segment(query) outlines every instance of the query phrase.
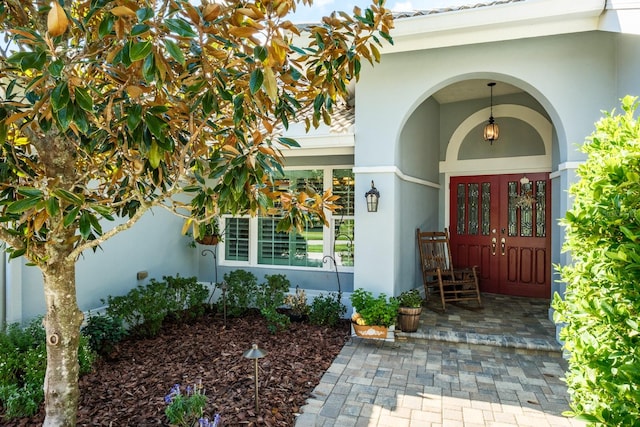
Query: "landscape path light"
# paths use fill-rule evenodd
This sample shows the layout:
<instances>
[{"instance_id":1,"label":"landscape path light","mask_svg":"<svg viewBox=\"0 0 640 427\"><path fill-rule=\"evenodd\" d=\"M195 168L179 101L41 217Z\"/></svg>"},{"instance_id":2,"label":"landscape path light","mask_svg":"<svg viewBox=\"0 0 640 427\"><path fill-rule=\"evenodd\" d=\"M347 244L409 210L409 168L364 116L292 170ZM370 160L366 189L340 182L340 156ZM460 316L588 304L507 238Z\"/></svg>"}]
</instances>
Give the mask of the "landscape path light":
<instances>
[{"instance_id":1,"label":"landscape path light","mask_svg":"<svg viewBox=\"0 0 640 427\"><path fill-rule=\"evenodd\" d=\"M255 364L255 405L256 415L259 411L259 391L258 368L258 359L265 357L267 353L263 350L259 348L257 344L253 344L251 349L248 350L243 353L243 357L249 359L253 359Z\"/></svg>"}]
</instances>

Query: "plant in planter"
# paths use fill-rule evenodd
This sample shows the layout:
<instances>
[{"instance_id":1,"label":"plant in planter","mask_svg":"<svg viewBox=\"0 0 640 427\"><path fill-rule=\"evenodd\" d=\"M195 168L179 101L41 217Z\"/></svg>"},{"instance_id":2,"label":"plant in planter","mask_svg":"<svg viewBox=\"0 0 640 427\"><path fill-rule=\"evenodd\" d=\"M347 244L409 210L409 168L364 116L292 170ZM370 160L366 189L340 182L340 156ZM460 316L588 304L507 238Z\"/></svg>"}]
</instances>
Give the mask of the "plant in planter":
<instances>
[{"instance_id":1,"label":"plant in planter","mask_svg":"<svg viewBox=\"0 0 640 427\"><path fill-rule=\"evenodd\" d=\"M222 235L219 223L218 218L213 218L208 222L204 222L200 224L196 227L194 225L194 239L197 243L205 245L217 245L222 239Z\"/></svg>"},{"instance_id":2,"label":"plant in planter","mask_svg":"<svg viewBox=\"0 0 640 427\"><path fill-rule=\"evenodd\" d=\"M395 324L397 316L399 303L397 299L393 297L388 298L383 292L376 297L373 296L372 292L359 288L351 294L350 299L356 311L352 318L356 334L365 338L386 338L388 327Z\"/></svg>"},{"instance_id":3,"label":"plant in planter","mask_svg":"<svg viewBox=\"0 0 640 427\"><path fill-rule=\"evenodd\" d=\"M398 327L404 332L416 332L418 328L419 320L422 309L422 297L417 289L413 289L411 290L402 292L397 298L399 303L398 314Z\"/></svg>"}]
</instances>

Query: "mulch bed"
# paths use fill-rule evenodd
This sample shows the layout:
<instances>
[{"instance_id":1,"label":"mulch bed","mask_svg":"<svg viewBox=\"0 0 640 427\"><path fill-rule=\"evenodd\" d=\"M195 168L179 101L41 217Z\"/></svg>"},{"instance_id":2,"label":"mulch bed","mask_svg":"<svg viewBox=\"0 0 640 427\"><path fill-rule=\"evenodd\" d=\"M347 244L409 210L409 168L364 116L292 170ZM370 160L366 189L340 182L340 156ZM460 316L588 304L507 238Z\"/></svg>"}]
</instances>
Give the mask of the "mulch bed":
<instances>
[{"instance_id":1,"label":"mulch bed","mask_svg":"<svg viewBox=\"0 0 640 427\"><path fill-rule=\"evenodd\" d=\"M315 326L304 323L292 323L287 331L273 335L268 332L264 319L254 314L242 318L228 319L226 329L220 316L207 316L194 324L167 324L157 338L144 340L128 340L121 343L109 360L99 360L93 372L80 378L81 399L78 414L78 426L138 426L169 425L164 413L166 405L163 398L174 384L191 385L200 380L205 388L208 402L205 412L211 418L216 412L221 414L224 426L293 426L301 407L341 349L348 338L349 326L347 321L336 328ZM265 358L259 359L259 413L255 412L254 361L243 358L243 352L251 348L253 342L268 353ZM5 426L30 426L41 425L44 418L44 409L36 417L8 422Z\"/></svg>"}]
</instances>

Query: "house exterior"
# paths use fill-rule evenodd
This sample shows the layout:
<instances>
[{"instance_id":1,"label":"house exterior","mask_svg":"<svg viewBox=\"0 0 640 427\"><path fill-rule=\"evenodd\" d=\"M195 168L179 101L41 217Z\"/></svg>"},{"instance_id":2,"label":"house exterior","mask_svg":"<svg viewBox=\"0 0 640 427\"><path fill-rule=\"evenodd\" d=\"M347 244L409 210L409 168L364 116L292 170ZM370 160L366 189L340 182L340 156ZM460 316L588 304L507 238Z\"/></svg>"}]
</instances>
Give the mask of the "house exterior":
<instances>
[{"instance_id":1,"label":"house exterior","mask_svg":"<svg viewBox=\"0 0 640 427\"><path fill-rule=\"evenodd\" d=\"M262 281L265 274L285 273L294 286L304 287L309 295L341 289L346 294L359 287L391 295L422 286L415 237L416 227L427 230L450 229L457 264L480 264L482 291L547 298L564 289L556 280L553 264L567 264L570 255L562 252L563 231L558 222L571 204L566 190L575 179L575 169L584 159L577 147L584 142L603 112L617 107L623 95L640 95L640 0L501 0L465 7L399 15L392 35L395 43L382 49L382 61L373 68L365 66L354 94L355 105L341 106L332 123L305 135L302 126L294 125L285 134L298 139L302 148L285 151L287 173L278 185L330 188L342 196L343 210L329 218L330 226L310 228L300 235L284 236L275 233L272 218L224 218L225 240L210 252L188 246L191 238L181 235L182 221L161 210L149 213L134 228L116 236L95 253L87 253L78 261L77 280L79 304L84 311L99 308L107 295L121 295L137 285L165 275L197 276L202 282L220 282L224 274L236 268L250 270ZM40 272L19 259L0 265L0 321L25 321L45 311ZM367 212L364 195L373 181L381 196L377 212ZM500 128L499 138L491 143L483 139L483 128L491 114ZM136 279L141 271L149 273L147 279Z\"/></svg>"}]
</instances>

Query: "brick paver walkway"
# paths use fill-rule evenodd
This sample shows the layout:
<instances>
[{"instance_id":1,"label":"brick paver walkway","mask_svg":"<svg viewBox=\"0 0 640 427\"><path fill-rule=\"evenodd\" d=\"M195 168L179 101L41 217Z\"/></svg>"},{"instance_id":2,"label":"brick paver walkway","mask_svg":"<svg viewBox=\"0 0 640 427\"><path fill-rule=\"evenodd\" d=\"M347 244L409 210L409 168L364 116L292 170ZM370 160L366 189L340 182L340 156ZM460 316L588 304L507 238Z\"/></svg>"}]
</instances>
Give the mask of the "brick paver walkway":
<instances>
[{"instance_id":1,"label":"brick paver walkway","mask_svg":"<svg viewBox=\"0 0 640 427\"><path fill-rule=\"evenodd\" d=\"M561 379L566 369L566 362L559 351L535 350L517 347L475 344L480 339L474 331L473 344L463 337L460 342L428 340L385 342L355 338L346 344L316 388L296 421L295 427L328 426L426 427L491 426L583 426L584 424L562 416L563 412L569 409L567 390ZM493 334L489 333L487 339L493 342ZM510 323L518 321L512 318L504 320ZM458 319L457 314L449 314L453 319ZM490 308L485 315L492 316Z\"/></svg>"}]
</instances>

